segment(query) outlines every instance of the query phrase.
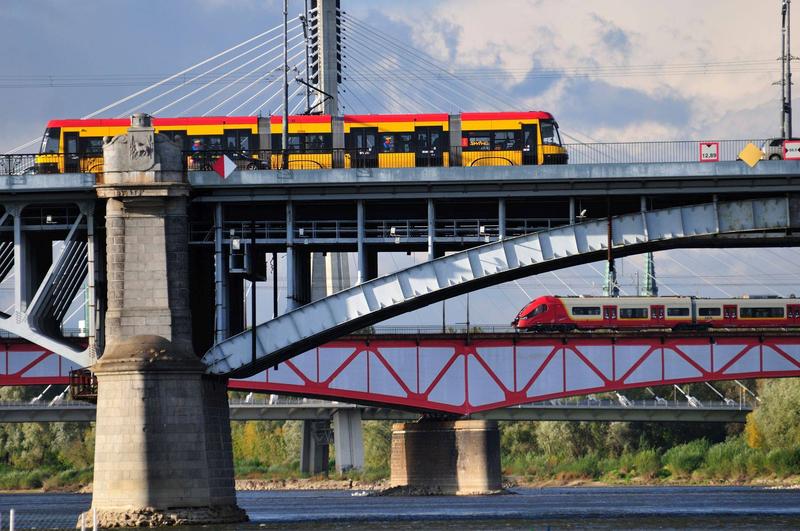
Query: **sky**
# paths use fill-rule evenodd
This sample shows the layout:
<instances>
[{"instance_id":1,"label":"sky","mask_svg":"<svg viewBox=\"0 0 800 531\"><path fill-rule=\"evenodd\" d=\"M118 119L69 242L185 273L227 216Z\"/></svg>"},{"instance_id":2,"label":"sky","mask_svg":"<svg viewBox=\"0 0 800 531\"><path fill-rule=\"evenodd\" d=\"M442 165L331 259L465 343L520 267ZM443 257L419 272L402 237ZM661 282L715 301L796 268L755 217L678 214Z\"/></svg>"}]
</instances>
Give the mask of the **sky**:
<instances>
[{"instance_id":1,"label":"sky","mask_svg":"<svg viewBox=\"0 0 800 531\"><path fill-rule=\"evenodd\" d=\"M582 141L766 138L780 134L779 107L780 49L779 0L592 0L423 1L341 0L346 15L345 86L342 96L346 112L427 111L492 110L507 104L507 109L549 110L557 117L563 133ZM40 136L48 119L81 117L281 23L281 3L275 0L70 0L2 0L0 10L0 153ZM657 255L656 269L663 283L679 293L715 296L799 291L797 250L769 251L674 251ZM537 293L599 292L603 276L587 266L496 288L482 304L516 308ZM403 42L435 58L460 78L431 76L402 46ZM623 280L633 287L641 258L633 257L622 262ZM384 256L380 267L387 272L419 257ZM289 0L292 18L302 10L303 1ZM452 319L465 319L465 299L452 303L462 313ZM398 66L406 69L405 81L396 76ZM276 110L273 103L259 109L264 113Z\"/></svg>"}]
</instances>

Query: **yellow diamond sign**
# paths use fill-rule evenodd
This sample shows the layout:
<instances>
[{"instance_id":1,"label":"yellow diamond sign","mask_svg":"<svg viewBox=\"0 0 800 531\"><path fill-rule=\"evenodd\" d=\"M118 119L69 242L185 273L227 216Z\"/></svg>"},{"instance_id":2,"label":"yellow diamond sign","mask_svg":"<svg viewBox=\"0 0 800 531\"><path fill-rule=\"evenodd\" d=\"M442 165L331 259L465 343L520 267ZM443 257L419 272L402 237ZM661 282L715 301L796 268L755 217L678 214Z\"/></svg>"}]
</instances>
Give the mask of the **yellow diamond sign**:
<instances>
[{"instance_id":1,"label":"yellow diamond sign","mask_svg":"<svg viewBox=\"0 0 800 531\"><path fill-rule=\"evenodd\" d=\"M743 161L747 164L752 168L760 161L763 154L761 150L758 147L751 143L749 143L739 154L739 159Z\"/></svg>"}]
</instances>

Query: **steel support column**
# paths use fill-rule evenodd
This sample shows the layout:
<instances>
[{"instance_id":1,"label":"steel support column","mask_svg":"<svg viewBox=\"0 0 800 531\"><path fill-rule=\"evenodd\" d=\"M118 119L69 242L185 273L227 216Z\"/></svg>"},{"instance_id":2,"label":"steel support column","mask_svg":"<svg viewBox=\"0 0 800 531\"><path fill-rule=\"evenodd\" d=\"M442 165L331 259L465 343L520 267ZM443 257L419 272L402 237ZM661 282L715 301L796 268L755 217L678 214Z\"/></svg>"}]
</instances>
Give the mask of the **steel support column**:
<instances>
[{"instance_id":1,"label":"steel support column","mask_svg":"<svg viewBox=\"0 0 800 531\"><path fill-rule=\"evenodd\" d=\"M434 247L435 243L435 207L432 199L428 199L427 204L427 220L428 224L427 231L428 235L427 248L427 257L428 261L435 259L435 251Z\"/></svg>"},{"instance_id":2,"label":"steel support column","mask_svg":"<svg viewBox=\"0 0 800 531\"><path fill-rule=\"evenodd\" d=\"M498 236L500 240L506 239L506 201L503 197L498 200Z\"/></svg>"},{"instance_id":3,"label":"steel support column","mask_svg":"<svg viewBox=\"0 0 800 531\"><path fill-rule=\"evenodd\" d=\"M295 267L294 244L294 216L293 203L290 201L286 203L286 298L286 307L285 311L288 312L294 309L298 306L295 296L296 292L295 285Z\"/></svg>"},{"instance_id":4,"label":"steel support column","mask_svg":"<svg viewBox=\"0 0 800 531\"><path fill-rule=\"evenodd\" d=\"M365 247L365 208L363 200L357 200L357 261L358 265L357 284L364 282L367 278L367 263Z\"/></svg>"},{"instance_id":5,"label":"steel support column","mask_svg":"<svg viewBox=\"0 0 800 531\"><path fill-rule=\"evenodd\" d=\"M215 267L214 271L215 279L215 326L214 341L217 343L222 341L228 337L226 298L226 280L225 263L223 251L223 224L224 224L222 203L216 203L214 213L214 261Z\"/></svg>"}]
</instances>

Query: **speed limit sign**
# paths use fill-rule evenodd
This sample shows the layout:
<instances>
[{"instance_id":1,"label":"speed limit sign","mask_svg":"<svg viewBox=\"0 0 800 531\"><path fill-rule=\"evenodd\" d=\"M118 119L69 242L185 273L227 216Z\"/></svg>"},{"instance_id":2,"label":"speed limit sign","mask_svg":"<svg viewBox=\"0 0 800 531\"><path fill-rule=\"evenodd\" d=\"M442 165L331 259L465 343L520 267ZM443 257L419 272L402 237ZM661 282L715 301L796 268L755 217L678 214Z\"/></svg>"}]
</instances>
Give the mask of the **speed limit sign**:
<instances>
[{"instance_id":1,"label":"speed limit sign","mask_svg":"<svg viewBox=\"0 0 800 531\"><path fill-rule=\"evenodd\" d=\"M719 142L701 142L700 145L699 157L700 162L719 162Z\"/></svg>"}]
</instances>

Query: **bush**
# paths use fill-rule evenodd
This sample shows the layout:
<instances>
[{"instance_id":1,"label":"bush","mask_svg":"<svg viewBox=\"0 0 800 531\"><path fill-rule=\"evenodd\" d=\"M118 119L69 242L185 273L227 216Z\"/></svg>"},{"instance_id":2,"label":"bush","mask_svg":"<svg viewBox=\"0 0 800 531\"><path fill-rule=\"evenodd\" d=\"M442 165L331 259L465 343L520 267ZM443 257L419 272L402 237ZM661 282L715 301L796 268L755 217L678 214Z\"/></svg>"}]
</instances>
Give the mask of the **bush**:
<instances>
[{"instance_id":1,"label":"bush","mask_svg":"<svg viewBox=\"0 0 800 531\"><path fill-rule=\"evenodd\" d=\"M779 448L770 451L766 456L766 465L769 471L780 477L785 477L791 475L800 473L800 448L790 449Z\"/></svg>"},{"instance_id":2,"label":"bush","mask_svg":"<svg viewBox=\"0 0 800 531\"><path fill-rule=\"evenodd\" d=\"M740 436L709 447L706 458L705 474L709 477L717 479L740 479L758 472L751 464L758 455L763 453L748 447L747 443Z\"/></svg>"},{"instance_id":3,"label":"bush","mask_svg":"<svg viewBox=\"0 0 800 531\"><path fill-rule=\"evenodd\" d=\"M677 477L687 477L702 466L709 448L709 442L705 439L700 439L676 446L665 452L663 459L665 465L671 473Z\"/></svg>"},{"instance_id":4,"label":"bush","mask_svg":"<svg viewBox=\"0 0 800 531\"><path fill-rule=\"evenodd\" d=\"M633 463L635 468L636 475L646 479L651 479L656 477L661 469L661 460L659 455L656 450L650 449L644 449L646 450L641 450L634 455Z\"/></svg>"},{"instance_id":5,"label":"bush","mask_svg":"<svg viewBox=\"0 0 800 531\"><path fill-rule=\"evenodd\" d=\"M581 479L595 479L599 477L600 473L598 456L594 454L587 454L576 459L570 460L558 466L557 473L557 477L562 480Z\"/></svg>"}]
</instances>

